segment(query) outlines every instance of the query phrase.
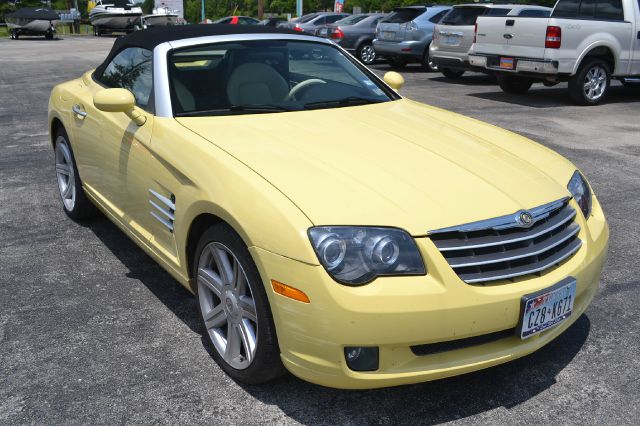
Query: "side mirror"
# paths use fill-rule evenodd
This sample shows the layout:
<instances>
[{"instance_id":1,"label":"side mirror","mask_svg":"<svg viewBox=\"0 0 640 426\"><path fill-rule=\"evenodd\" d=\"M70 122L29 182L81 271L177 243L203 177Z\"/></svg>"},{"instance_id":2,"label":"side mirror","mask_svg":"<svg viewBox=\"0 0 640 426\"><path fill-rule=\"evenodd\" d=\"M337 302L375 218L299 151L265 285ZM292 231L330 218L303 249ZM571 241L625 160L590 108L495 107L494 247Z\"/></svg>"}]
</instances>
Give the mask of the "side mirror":
<instances>
[{"instance_id":1,"label":"side mirror","mask_svg":"<svg viewBox=\"0 0 640 426\"><path fill-rule=\"evenodd\" d=\"M398 73L393 71L392 71L385 73L385 74L383 78L384 82L387 84L392 88L397 91L403 86L405 82L404 79L401 74Z\"/></svg>"},{"instance_id":2,"label":"side mirror","mask_svg":"<svg viewBox=\"0 0 640 426\"><path fill-rule=\"evenodd\" d=\"M105 112L120 112L124 113L128 116L139 126L143 125L146 121L146 119L135 106L135 96L128 90L120 88L110 88L98 91L94 96L93 101L96 108Z\"/></svg>"}]
</instances>

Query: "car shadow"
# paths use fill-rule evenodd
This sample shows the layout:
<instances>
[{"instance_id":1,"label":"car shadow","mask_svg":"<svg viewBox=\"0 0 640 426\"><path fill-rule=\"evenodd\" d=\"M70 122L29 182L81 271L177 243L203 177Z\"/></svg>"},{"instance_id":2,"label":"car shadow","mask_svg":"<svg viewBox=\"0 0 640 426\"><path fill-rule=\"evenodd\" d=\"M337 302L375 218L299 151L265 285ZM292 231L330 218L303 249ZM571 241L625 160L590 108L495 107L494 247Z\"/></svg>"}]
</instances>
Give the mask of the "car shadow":
<instances>
[{"instance_id":1,"label":"car shadow","mask_svg":"<svg viewBox=\"0 0 640 426\"><path fill-rule=\"evenodd\" d=\"M467 95L473 97L516 105L537 108L546 108L575 106L570 99L565 84L557 88L546 88L540 85L534 85L526 94L511 94L500 91L480 93L474 93ZM620 85L616 85L611 87L607 96L604 100L601 105L620 103L625 103L640 102L640 90L636 88L626 88Z\"/></svg>"},{"instance_id":2,"label":"car shadow","mask_svg":"<svg viewBox=\"0 0 640 426\"><path fill-rule=\"evenodd\" d=\"M138 280L176 316L194 332L203 335L204 329L201 325L197 312L196 302L194 296L180 284L167 272L132 241L114 224L101 214L97 218L81 222L81 225L91 230L96 236L129 271L125 276Z\"/></svg>"},{"instance_id":3,"label":"car shadow","mask_svg":"<svg viewBox=\"0 0 640 426\"><path fill-rule=\"evenodd\" d=\"M536 396L556 383L556 377L573 359L587 340L590 330L590 320L583 314L571 327L549 344L529 356L492 368L451 378L418 384L382 389L357 391L332 389L305 382L289 374L259 387L237 383L250 395L266 404L278 406L287 416L301 423L348 424L373 424L388 423L411 424L434 424L463 418L502 407L511 408ZM126 276L140 281L179 319L200 336L205 350L211 351L197 311L195 298L103 215L81 224L93 232L129 271ZM212 359L211 368L218 368Z\"/></svg>"},{"instance_id":4,"label":"car shadow","mask_svg":"<svg viewBox=\"0 0 640 426\"><path fill-rule=\"evenodd\" d=\"M461 78L453 79L447 78L436 72L436 77L429 79L432 81L458 85L473 86L488 86L497 85L496 79L489 75L480 73L464 74Z\"/></svg>"}]
</instances>

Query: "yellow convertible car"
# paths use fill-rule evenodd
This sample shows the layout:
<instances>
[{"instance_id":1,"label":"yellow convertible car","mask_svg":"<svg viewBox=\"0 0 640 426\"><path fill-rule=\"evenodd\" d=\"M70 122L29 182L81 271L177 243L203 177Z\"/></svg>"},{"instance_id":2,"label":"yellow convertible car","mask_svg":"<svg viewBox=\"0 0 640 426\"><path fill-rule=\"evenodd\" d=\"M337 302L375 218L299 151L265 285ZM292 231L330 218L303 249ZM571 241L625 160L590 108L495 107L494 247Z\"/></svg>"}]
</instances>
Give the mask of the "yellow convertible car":
<instances>
[{"instance_id":1,"label":"yellow convertible car","mask_svg":"<svg viewBox=\"0 0 640 426\"><path fill-rule=\"evenodd\" d=\"M262 383L288 371L308 381L337 388L373 388L431 380L485 368L529 354L557 337L585 311L597 290L608 243L608 227L600 205L583 175L569 161L528 139L481 122L403 98L397 93L403 77L391 72L381 80L342 49L328 40L265 27L198 25L146 30L118 39L104 63L79 78L56 86L51 93L48 116L58 185L64 210L71 219L84 219L101 210L178 281L195 294L213 358L235 381Z\"/></svg>"}]
</instances>

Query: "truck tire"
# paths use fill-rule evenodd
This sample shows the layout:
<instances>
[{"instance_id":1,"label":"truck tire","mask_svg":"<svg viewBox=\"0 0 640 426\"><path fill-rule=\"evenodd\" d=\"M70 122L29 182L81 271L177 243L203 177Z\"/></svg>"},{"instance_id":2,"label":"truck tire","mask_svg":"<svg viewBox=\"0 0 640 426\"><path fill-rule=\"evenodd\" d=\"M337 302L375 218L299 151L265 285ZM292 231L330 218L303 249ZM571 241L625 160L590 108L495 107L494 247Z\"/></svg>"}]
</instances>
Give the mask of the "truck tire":
<instances>
[{"instance_id":1,"label":"truck tire","mask_svg":"<svg viewBox=\"0 0 640 426\"><path fill-rule=\"evenodd\" d=\"M440 68L440 72L447 78L452 79L457 79L461 77L465 72L464 70L456 70L448 68Z\"/></svg>"},{"instance_id":2,"label":"truck tire","mask_svg":"<svg viewBox=\"0 0 640 426\"><path fill-rule=\"evenodd\" d=\"M600 103L607 95L610 85L611 73L609 69L609 65L603 60L598 58L587 58L580 66L577 73L569 79L569 94L571 98L576 104L588 106Z\"/></svg>"},{"instance_id":3,"label":"truck tire","mask_svg":"<svg viewBox=\"0 0 640 426\"><path fill-rule=\"evenodd\" d=\"M438 71L438 66L433 63L430 57L429 52L430 44L428 44L423 55L422 62L421 64L424 71L430 72L434 72Z\"/></svg>"},{"instance_id":4,"label":"truck tire","mask_svg":"<svg viewBox=\"0 0 640 426\"><path fill-rule=\"evenodd\" d=\"M514 75L506 74L498 74L497 78L499 86L504 92L512 94L523 94L527 92L533 84L533 80L529 78Z\"/></svg>"}]
</instances>

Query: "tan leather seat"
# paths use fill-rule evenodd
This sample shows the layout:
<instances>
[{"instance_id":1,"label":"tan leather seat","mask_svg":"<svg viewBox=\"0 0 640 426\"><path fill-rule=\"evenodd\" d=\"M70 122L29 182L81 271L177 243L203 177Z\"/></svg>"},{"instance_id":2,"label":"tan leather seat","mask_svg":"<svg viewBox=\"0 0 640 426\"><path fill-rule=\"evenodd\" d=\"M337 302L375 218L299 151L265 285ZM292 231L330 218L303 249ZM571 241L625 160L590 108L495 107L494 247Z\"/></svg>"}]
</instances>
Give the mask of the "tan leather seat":
<instances>
[{"instance_id":1,"label":"tan leather seat","mask_svg":"<svg viewBox=\"0 0 640 426\"><path fill-rule=\"evenodd\" d=\"M174 78L173 80L174 86L174 90L178 101L183 111L187 112L195 110L195 101L194 97L187 87L179 80Z\"/></svg>"},{"instance_id":2,"label":"tan leather seat","mask_svg":"<svg viewBox=\"0 0 640 426\"><path fill-rule=\"evenodd\" d=\"M268 65L260 63L245 63L235 68L232 72L227 83L227 96L232 105L249 105L272 104L282 101L287 96L289 89L288 85L284 78L272 67Z\"/></svg>"}]
</instances>

